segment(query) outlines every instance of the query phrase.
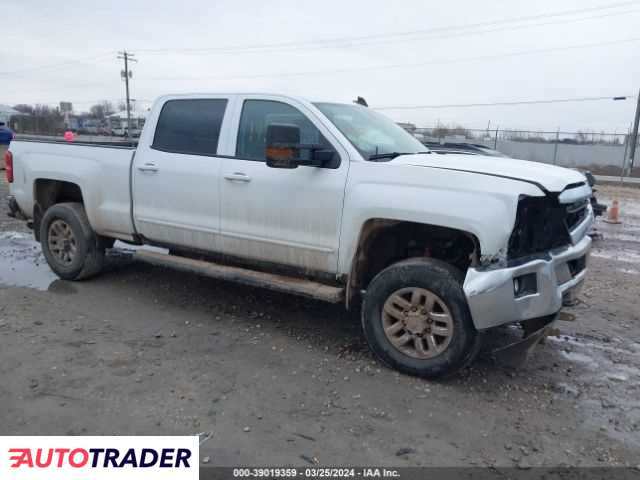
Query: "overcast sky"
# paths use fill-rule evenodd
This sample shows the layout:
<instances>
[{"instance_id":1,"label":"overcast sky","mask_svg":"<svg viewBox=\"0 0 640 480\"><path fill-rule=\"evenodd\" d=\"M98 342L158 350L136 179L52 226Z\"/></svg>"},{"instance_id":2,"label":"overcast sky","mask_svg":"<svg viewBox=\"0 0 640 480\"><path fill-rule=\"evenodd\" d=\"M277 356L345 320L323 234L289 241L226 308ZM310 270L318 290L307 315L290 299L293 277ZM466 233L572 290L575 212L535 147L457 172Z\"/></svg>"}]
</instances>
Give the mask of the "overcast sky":
<instances>
[{"instance_id":1,"label":"overcast sky","mask_svg":"<svg viewBox=\"0 0 640 480\"><path fill-rule=\"evenodd\" d=\"M485 3L471 0L430 1L346 0L221 0L149 1L3 0L0 28L0 104L73 102L75 111L87 110L91 104L104 99L116 102L124 98L124 85L119 77L121 65L114 52L127 48L140 61L133 66L132 95L140 108L147 108L157 95L180 92L269 91L346 102L360 95L373 107L460 104L623 95L636 95L640 86L640 1L590 0L491 0ZM471 128L502 127L529 129L599 130L626 132L632 120L636 100L536 105L385 110L394 120L414 122L421 126L457 123Z\"/></svg>"}]
</instances>

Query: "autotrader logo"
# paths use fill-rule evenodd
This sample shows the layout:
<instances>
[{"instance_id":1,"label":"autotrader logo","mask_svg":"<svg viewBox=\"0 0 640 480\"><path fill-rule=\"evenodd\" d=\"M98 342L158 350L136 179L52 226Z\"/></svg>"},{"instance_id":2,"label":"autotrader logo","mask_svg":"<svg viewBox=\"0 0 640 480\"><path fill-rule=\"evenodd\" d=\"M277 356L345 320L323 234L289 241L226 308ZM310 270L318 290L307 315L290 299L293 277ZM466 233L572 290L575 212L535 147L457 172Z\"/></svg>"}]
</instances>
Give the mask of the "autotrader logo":
<instances>
[{"instance_id":1,"label":"autotrader logo","mask_svg":"<svg viewBox=\"0 0 640 480\"><path fill-rule=\"evenodd\" d=\"M199 449L198 436L176 437L127 436L89 437L6 437L0 437L0 479L43 479L52 480L57 478L86 480L88 471L93 480L113 478L124 479L142 478L167 479L198 479Z\"/></svg>"},{"instance_id":2,"label":"autotrader logo","mask_svg":"<svg viewBox=\"0 0 640 480\"><path fill-rule=\"evenodd\" d=\"M67 465L73 468L122 468L128 466L134 468L149 468L157 465L161 468L190 468L189 460L193 454L190 449L181 448L177 449L171 448L165 448L159 451L149 448L144 448L139 451L131 448L123 452L115 448L77 448L73 449L65 448L53 448L45 449L39 448L34 451L29 448L12 448L8 450L11 455L10 460L15 461L9 467L14 468L26 467L31 468L43 468L54 467L61 468Z\"/></svg>"}]
</instances>

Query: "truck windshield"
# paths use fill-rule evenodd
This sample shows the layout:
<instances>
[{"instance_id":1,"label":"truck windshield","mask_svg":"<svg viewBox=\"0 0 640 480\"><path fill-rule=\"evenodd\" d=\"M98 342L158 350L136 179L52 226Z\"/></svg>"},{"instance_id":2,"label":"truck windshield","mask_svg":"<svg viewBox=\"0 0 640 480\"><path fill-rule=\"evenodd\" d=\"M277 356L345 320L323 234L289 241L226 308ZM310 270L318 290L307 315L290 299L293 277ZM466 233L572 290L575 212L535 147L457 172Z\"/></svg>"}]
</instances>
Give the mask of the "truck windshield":
<instances>
[{"instance_id":1,"label":"truck windshield","mask_svg":"<svg viewBox=\"0 0 640 480\"><path fill-rule=\"evenodd\" d=\"M332 103L313 103L317 108L328 118L365 158L370 160L385 158L390 159L402 154L426 153L430 151L415 138L387 117L364 106Z\"/></svg>"}]
</instances>

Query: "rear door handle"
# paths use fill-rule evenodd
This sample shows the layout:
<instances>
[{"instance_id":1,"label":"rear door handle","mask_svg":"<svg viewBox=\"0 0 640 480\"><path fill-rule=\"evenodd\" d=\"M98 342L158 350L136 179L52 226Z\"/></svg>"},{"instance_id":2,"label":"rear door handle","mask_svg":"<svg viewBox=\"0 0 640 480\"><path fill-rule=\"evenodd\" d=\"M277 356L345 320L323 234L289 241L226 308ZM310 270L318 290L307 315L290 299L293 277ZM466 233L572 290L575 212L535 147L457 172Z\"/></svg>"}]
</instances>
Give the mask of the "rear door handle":
<instances>
[{"instance_id":1,"label":"rear door handle","mask_svg":"<svg viewBox=\"0 0 640 480\"><path fill-rule=\"evenodd\" d=\"M151 163L145 163L144 165L140 166L137 167L139 171L146 172L157 172L158 170L157 166L155 164Z\"/></svg>"},{"instance_id":2,"label":"rear door handle","mask_svg":"<svg viewBox=\"0 0 640 480\"><path fill-rule=\"evenodd\" d=\"M225 179L231 181L236 181L243 182L247 183L251 181L251 177L241 172L236 172L232 174L223 175Z\"/></svg>"}]
</instances>

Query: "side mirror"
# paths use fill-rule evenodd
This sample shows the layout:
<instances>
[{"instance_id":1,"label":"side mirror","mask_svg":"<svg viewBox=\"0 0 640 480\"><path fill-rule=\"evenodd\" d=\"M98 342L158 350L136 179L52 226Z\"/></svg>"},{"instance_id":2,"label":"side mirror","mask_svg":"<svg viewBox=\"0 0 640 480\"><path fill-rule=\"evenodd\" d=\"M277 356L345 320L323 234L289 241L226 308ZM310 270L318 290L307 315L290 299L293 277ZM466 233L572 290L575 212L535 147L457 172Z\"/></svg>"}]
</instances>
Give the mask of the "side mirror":
<instances>
[{"instance_id":1,"label":"side mirror","mask_svg":"<svg viewBox=\"0 0 640 480\"><path fill-rule=\"evenodd\" d=\"M311 158L310 165L315 166L329 168L337 168L339 164L339 158L337 154L333 149L329 149L322 146L315 146L311 148Z\"/></svg>"},{"instance_id":2,"label":"side mirror","mask_svg":"<svg viewBox=\"0 0 640 480\"><path fill-rule=\"evenodd\" d=\"M272 124L267 126L266 139L266 160L267 166L274 168L284 168L291 169L296 168L300 165L299 158L300 130L298 126L286 124Z\"/></svg>"}]
</instances>

